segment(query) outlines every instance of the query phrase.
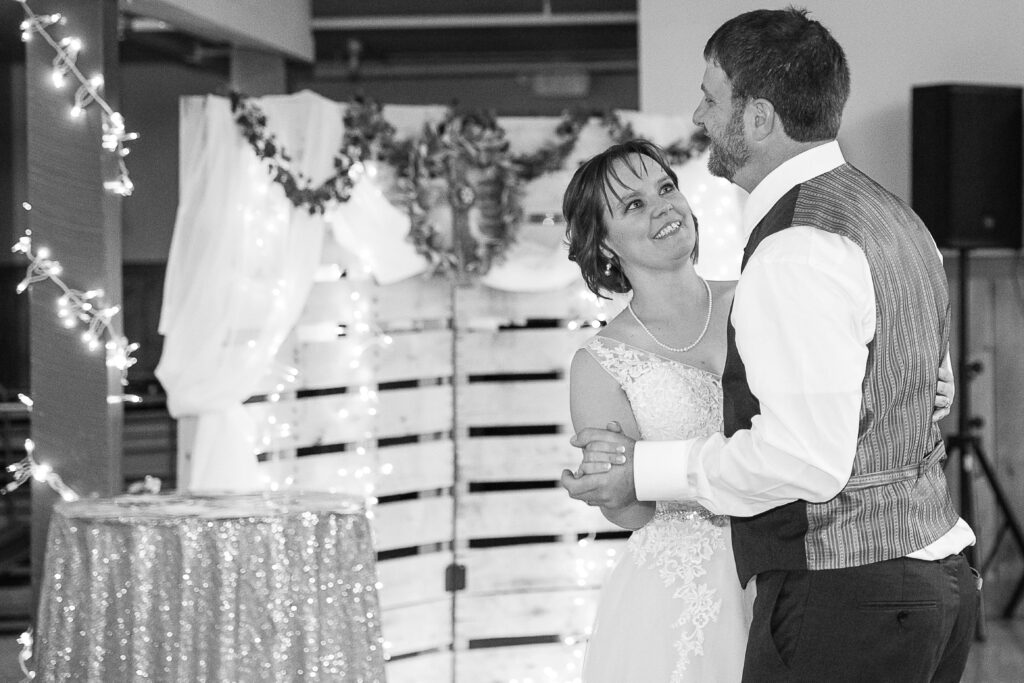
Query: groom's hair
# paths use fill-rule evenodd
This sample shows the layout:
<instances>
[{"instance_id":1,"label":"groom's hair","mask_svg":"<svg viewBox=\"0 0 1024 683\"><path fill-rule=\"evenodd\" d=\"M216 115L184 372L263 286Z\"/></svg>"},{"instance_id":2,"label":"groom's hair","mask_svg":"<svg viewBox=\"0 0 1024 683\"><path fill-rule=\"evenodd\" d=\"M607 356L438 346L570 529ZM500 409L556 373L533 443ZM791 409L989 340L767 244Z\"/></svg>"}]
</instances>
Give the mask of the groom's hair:
<instances>
[{"instance_id":1,"label":"groom's hair","mask_svg":"<svg viewBox=\"0 0 1024 683\"><path fill-rule=\"evenodd\" d=\"M705 60L719 65L731 83L733 106L742 106L751 99L763 99L771 102L782 121L786 134L795 141L804 142L834 139L839 130L843 108L850 92L850 75L844 51L829 31L822 24L809 18L807 10L791 7L781 10L756 10L739 15L719 27L707 42L704 51Z\"/></svg>"}]
</instances>

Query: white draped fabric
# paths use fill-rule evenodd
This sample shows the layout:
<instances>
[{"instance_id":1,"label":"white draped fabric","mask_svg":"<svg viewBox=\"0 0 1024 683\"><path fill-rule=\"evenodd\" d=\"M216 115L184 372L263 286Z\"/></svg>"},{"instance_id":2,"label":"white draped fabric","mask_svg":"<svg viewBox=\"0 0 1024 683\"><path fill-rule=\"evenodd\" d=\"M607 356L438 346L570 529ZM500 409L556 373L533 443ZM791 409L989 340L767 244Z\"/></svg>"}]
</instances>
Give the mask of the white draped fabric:
<instances>
[{"instance_id":1,"label":"white draped fabric","mask_svg":"<svg viewBox=\"0 0 1024 683\"><path fill-rule=\"evenodd\" d=\"M167 393L172 416L199 416L188 482L193 490L254 490L259 488L253 424L242 405L274 370L274 356L302 310L320 258L325 221L291 205L281 188L275 184L239 133L226 98L210 97L183 99L180 114L180 201L168 264L159 331L165 336L163 353L156 373ZM268 127L292 157L292 168L318 184L333 173L333 155L340 145L342 124L338 105L308 92L290 96L261 98L259 105L268 116Z\"/></svg>"},{"instance_id":2,"label":"white draped fabric","mask_svg":"<svg viewBox=\"0 0 1024 683\"><path fill-rule=\"evenodd\" d=\"M412 244L406 239L412 224L407 213L391 204L384 196L382 175L388 171L371 163L367 165L366 177L356 184L349 201L336 204L326 212L325 217L331 227L334 239L347 251L358 256L365 267L374 277L378 284L386 285L403 280L426 271L428 264L425 258L418 254Z\"/></svg>"}]
</instances>

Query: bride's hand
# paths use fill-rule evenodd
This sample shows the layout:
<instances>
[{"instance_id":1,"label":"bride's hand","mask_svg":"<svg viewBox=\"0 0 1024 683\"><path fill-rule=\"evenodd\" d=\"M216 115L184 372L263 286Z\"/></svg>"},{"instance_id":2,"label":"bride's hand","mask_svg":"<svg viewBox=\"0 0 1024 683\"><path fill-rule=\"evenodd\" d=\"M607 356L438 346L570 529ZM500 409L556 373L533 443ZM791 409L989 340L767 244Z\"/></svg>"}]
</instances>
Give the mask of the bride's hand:
<instances>
[{"instance_id":1,"label":"bride's hand","mask_svg":"<svg viewBox=\"0 0 1024 683\"><path fill-rule=\"evenodd\" d=\"M609 422L606 429L595 429L591 428L582 430L571 439L572 445L583 449L583 457L579 467L573 474L577 478L589 474L605 473L611 470L613 465L623 465L632 454L635 441L631 438L623 434L621 427L617 422Z\"/></svg>"}]
</instances>

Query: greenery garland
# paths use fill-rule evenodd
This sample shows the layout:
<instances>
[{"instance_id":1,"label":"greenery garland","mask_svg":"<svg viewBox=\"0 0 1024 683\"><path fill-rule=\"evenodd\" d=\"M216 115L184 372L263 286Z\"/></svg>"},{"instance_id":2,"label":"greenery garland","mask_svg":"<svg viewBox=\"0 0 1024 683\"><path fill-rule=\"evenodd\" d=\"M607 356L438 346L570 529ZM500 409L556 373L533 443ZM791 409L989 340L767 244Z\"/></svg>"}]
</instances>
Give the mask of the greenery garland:
<instances>
[{"instance_id":1,"label":"greenery garland","mask_svg":"<svg viewBox=\"0 0 1024 683\"><path fill-rule=\"evenodd\" d=\"M346 202L351 195L360 157L354 156L345 148L336 152L334 160L335 172L318 186L313 187L309 179L300 172L293 172L290 167L292 158L278 142L275 135L266 130L267 118L259 107L239 93L231 91L230 98L232 112L243 136L253 149L259 159L267 163L273 181L281 185L287 197L296 208L305 208L310 215L323 214L328 201Z\"/></svg>"},{"instance_id":2,"label":"greenery garland","mask_svg":"<svg viewBox=\"0 0 1024 683\"><path fill-rule=\"evenodd\" d=\"M514 157L513 162L522 180L529 181L547 173L558 171L564 168L565 162L576 146L581 131L591 117L590 113L581 109L565 111L555 130L555 139L545 144L535 152Z\"/></svg>"},{"instance_id":3,"label":"greenery garland","mask_svg":"<svg viewBox=\"0 0 1024 683\"><path fill-rule=\"evenodd\" d=\"M703 128L698 128L690 137L688 141L677 140L662 148L670 166L678 166L701 154L710 145L710 140ZM608 112L602 116L603 123L607 128L614 144L619 144L637 137L631 124L622 122L621 118L614 112Z\"/></svg>"},{"instance_id":4,"label":"greenery garland","mask_svg":"<svg viewBox=\"0 0 1024 683\"><path fill-rule=\"evenodd\" d=\"M426 124L422 135L413 148L408 168L400 169L400 185L406 189L411 222L410 239L419 253L428 259L436 272L483 275L503 256L514 241L522 216L519 176L512 162L505 133L492 115L484 113L460 115L450 109L438 124ZM450 215L450 230L446 231L444 223Z\"/></svg>"},{"instance_id":5,"label":"greenery garland","mask_svg":"<svg viewBox=\"0 0 1024 683\"><path fill-rule=\"evenodd\" d=\"M397 140L395 127L383 117L383 106L373 100L359 96L347 104L343 120L344 127L343 138L343 145L349 152L364 161L379 161L395 168L404 168L408 166L413 144L413 140Z\"/></svg>"},{"instance_id":6,"label":"greenery garland","mask_svg":"<svg viewBox=\"0 0 1024 683\"><path fill-rule=\"evenodd\" d=\"M412 221L408 238L438 273L483 275L508 252L522 218L521 183L563 168L577 143L580 133L592 117L599 117L614 144L637 137L630 123L624 123L615 112L565 111L555 130L555 138L533 153L512 156L505 133L491 113L460 114L450 109L441 122L425 125L421 137L398 141L395 129L384 117L381 104L359 97L346 106L342 147L335 153L333 174L315 188L301 172L291 171L291 157L267 127L267 117L255 103L235 91L230 95L232 113L241 132L260 160L266 162L273 181L279 184L294 207L306 209L311 215L323 214L329 201L347 202L366 162L378 161L396 170L396 187L387 189L390 197L405 205ZM687 142L677 141L664 148L670 164L679 165L704 151L710 141L700 129Z\"/></svg>"}]
</instances>

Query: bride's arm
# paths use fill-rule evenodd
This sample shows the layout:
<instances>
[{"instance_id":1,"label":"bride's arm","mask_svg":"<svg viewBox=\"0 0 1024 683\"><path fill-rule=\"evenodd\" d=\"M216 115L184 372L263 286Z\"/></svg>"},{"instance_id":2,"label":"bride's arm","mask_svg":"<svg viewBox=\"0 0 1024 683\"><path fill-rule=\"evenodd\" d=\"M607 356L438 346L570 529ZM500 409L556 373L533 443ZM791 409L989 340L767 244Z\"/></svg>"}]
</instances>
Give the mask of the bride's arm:
<instances>
[{"instance_id":1,"label":"bride's arm","mask_svg":"<svg viewBox=\"0 0 1024 683\"><path fill-rule=\"evenodd\" d=\"M615 379L605 371L589 352L580 348L573 359L570 374L570 408L573 425L576 431L586 427L602 427L613 421L619 423L624 434L636 439L641 436L627 397ZM621 508L601 508L602 513L609 521L625 529L639 529L654 516L655 502L637 502ZM605 476L600 473L585 476Z\"/></svg>"}]
</instances>

